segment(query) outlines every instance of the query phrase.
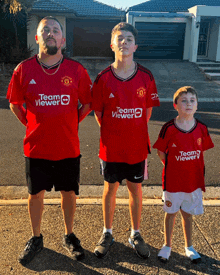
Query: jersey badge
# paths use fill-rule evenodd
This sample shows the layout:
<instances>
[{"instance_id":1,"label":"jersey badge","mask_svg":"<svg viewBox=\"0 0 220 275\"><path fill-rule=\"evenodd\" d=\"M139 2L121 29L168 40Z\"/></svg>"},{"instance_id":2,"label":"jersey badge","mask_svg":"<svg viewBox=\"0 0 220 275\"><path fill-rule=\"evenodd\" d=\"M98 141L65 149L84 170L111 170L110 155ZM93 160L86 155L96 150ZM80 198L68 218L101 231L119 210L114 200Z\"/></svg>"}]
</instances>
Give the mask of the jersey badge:
<instances>
[{"instance_id":1,"label":"jersey badge","mask_svg":"<svg viewBox=\"0 0 220 275\"><path fill-rule=\"evenodd\" d=\"M200 138L197 139L197 144L200 146L202 143L202 139Z\"/></svg>"},{"instance_id":2,"label":"jersey badge","mask_svg":"<svg viewBox=\"0 0 220 275\"><path fill-rule=\"evenodd\" d=\"M111 93L109 97L110 98L114 98L115 96Z\"/></svg>"},{"instance_id":3,"label":"jersey badge","mask_svg":"<svg viewBox=\"0 0 220 275\"><path fill-rule=\"evenodd\" d=\"M145 96L146 94L146 89L143 87L142 87L138 89L137 92L138 97L142 97L141 98Z\"/></svg>"},{"instance_id":4,"label":"jersey badge","mask_svg":"<svg viewBox=\"0 0 220 275\"><path fill-rule=\"evenodd\" d=\"M177 147L173 142L172 147Z\"/></svg>"},{"instance_id":5,"label":"jersey badge","mask_svg":"<svg viewBox=\"0 0 220 275\"><path fill-rule=\"evenodd\" d=\"M61 81L64 85L68 87L69 86L72 84L72 78L68 76L66 76L62 78Z\"/></svg>"},{"instance_id":6,"label":"jersey badge","mask_svg":"<svg viewBox=\"0 0 220 275\"><path fill-rule=\"evenodd\" d=\"M36 84L35 80L33 79L28 83L31 84Z\"/></svg>"},{"instance_id":7,"label":"jersey badge","mask_svg":"<svg viewBox=\"0 0 220 275\"><path fill-rule=\"evenodd\" d=\"M165 203L167 207L171 207L172 206L172 202L170 201L166 201Z\"/></svg>"}]
</instances>

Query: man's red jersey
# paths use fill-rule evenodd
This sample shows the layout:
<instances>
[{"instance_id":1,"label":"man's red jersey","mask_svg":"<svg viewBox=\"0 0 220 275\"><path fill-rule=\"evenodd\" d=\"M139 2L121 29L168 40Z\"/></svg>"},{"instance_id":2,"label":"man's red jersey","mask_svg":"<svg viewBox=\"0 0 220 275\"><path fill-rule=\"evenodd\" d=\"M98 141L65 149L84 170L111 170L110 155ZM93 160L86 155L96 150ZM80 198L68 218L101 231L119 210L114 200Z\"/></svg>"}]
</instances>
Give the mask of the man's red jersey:
<instances>
[{"instance_id":1,"label":"man's red jersey","mask_svg":"<svg viewBox=\"0 0 220 275\"><path fill-rule=\"evenodd\" d=\"M115 74L111 66L107 68L98 75L94 83L92 90L93 101L92 104L93 110L102 112L100 147L99 156L102 160L110 162L122 162L130 164L138 163L146 159L148 154L150 151L150 146L146 116L146 109L151 107L160 105L155 82L152 73L141 65L137 64L134 74L127 79L122 79Z\"/></svg>"},{"instance_id":2,"label":"man's red jersey","mask_svg":"<svg viewBox=\"0 0 220 275\"><path fill-rule=\"evenodd\" d=\"M91 103L91 81L87 72L81 64L68 58L64 58L58 71L53 75L48 75L56 71L57 67L46 70L48 74L43 71L37 59L37 55L24 61L18 65L14 71L11 81L8 88L7 97L12 104L21 104L26 103L26 108L27 112L26 117L27 121L26 130L26 135L24 139L24 153L26 157L56 160L78 157L80 153L78 133L78 100L83 104Z\"/></svg>"},{"instance_id":3,"label":"man's red jersey","mask_svg":"<svg viewBox=\"0 0 220 275\"><path fill-rule=\"evenodd\" d=\"M207 150L215 146L212 141L207 128L204 124L197 120L194 127L190 131L186 131L179 129L175 122L175 118L163 125L158 138L153 147L165 153L166 155L165 164L162 176L162 186L164 191L173 192L183 192L190 193L194 191L198 188L200 188L205 191L204 175L205 169L204 164L203 151Z\"/></svg>"}]
</instances>

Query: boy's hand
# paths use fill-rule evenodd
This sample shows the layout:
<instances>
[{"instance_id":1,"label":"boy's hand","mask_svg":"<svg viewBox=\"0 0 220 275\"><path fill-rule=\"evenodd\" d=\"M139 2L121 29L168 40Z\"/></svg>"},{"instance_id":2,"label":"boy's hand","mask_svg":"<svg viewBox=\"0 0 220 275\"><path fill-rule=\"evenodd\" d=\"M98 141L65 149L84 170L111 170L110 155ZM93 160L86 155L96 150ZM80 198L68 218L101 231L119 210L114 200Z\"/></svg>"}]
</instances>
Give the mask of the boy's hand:
<instances>
[{"instance_id":1,"label":"boy's hand","mask_svg":"<svg viewBox=\"0 0 220 275\"><path fill-rule=\"evenodd\" d=\"M160 159L163 164L164 166L165 164L166 154L163 152L159 150L157 150L157 153Z\"/></svg>"}]
</instances>

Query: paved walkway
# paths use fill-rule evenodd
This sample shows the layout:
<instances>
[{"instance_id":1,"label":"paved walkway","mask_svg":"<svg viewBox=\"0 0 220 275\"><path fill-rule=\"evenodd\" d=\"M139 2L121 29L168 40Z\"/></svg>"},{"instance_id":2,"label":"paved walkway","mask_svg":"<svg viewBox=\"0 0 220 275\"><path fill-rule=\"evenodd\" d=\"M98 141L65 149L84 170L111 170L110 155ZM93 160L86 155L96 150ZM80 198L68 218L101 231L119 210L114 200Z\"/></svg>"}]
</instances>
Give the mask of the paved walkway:
<instances>
[{"instance_id":1,"label":"paved walkway","mask_svg":"<svg viewBox=\"0 0 220 275\"><path fill-rule=\"evenodd\" d=\"M194 217L193 228L193 232L194 246L201 255L203 261L199 265L191 264L184 254L184 243L180 215L177 216L174 232L172 252L170 260L167 264L160 263L157 259L157 255L159 250L163 244L163 222L164 214L161 206L152 204L143 206L142 217L142 235L149 246L151 253L150 259L144 260L138 258L128 243L130 231L130 223L128 206L117 203L113 226L113 233L115 240L110 252L104 259L98 259L93 255L94 248L100 237L103 225L102 216L102 206L98 203L81 203L78 199L74 230L85 250L86 257L82 262L77 262L69 257L68 252L62 248L63 221L60 204L53 204L45 205L42 226L42 233L44 237L44 249L34 260L25 267L21 265L16 261L19 254L24 247L27 240L31 235L27 207L23 205L13 205L1 206L0 218L2 222L0 229L1 233L0 244L1 249L0 266L0 274L30 275L35 274L56 275L60 274L95 275L101 274L110 275L129 274L133 275L150 274L167 274L172 275L176 274L199 275L205 274L214 275L220 274L220 236L219 232L220 224L220 207L212 206L205 206L205 213L200 216Z\"/></svg>"}]
</instances>

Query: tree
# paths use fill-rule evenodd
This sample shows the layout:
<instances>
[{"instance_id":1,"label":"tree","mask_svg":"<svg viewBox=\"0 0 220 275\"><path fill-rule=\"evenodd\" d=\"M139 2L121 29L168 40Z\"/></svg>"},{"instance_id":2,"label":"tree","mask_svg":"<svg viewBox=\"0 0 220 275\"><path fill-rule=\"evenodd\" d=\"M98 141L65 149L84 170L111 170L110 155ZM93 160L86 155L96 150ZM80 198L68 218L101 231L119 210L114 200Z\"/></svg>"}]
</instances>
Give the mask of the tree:
<instances>
[{"instance_id":1,"label":"tree","mask_svg":"<svg viewBox=\"0 0 220 275\"><path fill-rule=\"evenodd\" d=\"M0 19L2 28L0 28L0 60L8 62L19 61L30 55L30 49L27 49L26 41L27 37L26 38L27 32L27 12L30 10L34 3L34 0L0 0Z\"/></svg>"},{"instance_id":2,"label":"tree","mask_svg":"<svg viewBox=\"0 0 220 275\"><path fill-rule=\"evenodd\" d=\"M31 9L33 5L35 0L3 0L5 7L7 7L8 8L10 13L15 14L16 14L22 10L25 10L23 11L27 12Z\"/></svg>"}]
</instances>

